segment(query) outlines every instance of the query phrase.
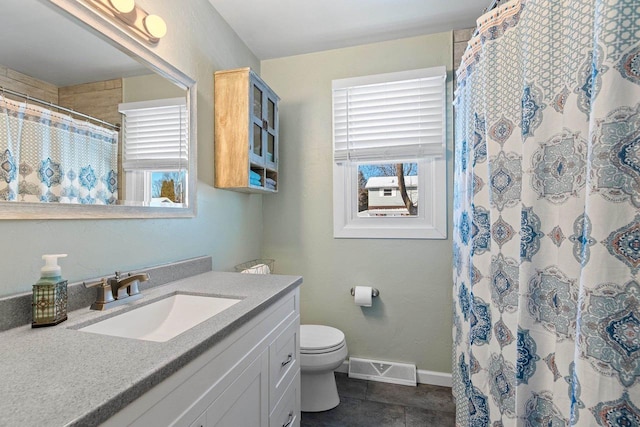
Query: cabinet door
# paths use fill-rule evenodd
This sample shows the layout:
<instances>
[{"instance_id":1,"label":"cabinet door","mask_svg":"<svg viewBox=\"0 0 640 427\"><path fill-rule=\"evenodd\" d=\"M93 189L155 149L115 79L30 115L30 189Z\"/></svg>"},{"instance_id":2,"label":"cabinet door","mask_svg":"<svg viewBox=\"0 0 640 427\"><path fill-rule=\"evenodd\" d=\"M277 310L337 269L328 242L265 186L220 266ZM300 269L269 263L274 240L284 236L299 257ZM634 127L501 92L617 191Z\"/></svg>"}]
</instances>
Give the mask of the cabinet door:
<instances>
[{"instance_id":1,"label":"cabinet door","mask_svg":"<svg viewBox=\"0 0 640 427\"><path fill-rule=\"evenodd\" d=\"M250 154L251 162L263 166L265 163L265 139L264 130L267 95L265 87L259 82L253 78L250 78L250 95L251 99L250 106L250 146Z\"/></svg>"},{"instance_id":2,"label":"cabinet door","mask_svg":"<svg viewBox=\"0 0 640 427\"><path fill-rule=\"evenodd\" d=\"M273 92L260 81L253 77L250 81L251 110L250 113L250 133L251 161L262 166L266 165L270 168L275 170L277 168L278 144L278 98Z\"/></svg>"},{"instance_id":3,"label":"cabinet door","mask_svg":"<svg viewBox=\"0 0 640 427\"><path fill-rule=\"evenodd\" d=\"M206 427L206 412L200 415L189 427Z\"/></svg>"},{"instance_id":4,"label":"cabinet door","mask_svg":"<svg viewBox=\"0 0 640 427\"><path fill-rule=\"evenodd\" d=\"M277 171L278 157L278 103L273 94L267 93L266 101L264 107L264 116L266 120L264 128L264 135L266 139L264 142L266 153L266 163L267 167Z\"/></svg>"},{"instance_id":5,"label":"cabinet door","mask_svg":"<svg viewBox=\"0 0 640 427\"><path fill-rule=\"evenodd\" d=\"M267 427L269 422L269 402L268 395L269 391L268 368L268 350L265 350L238 377L209 407L206 412L206 427Z\"/></svg>"}]
</instances>

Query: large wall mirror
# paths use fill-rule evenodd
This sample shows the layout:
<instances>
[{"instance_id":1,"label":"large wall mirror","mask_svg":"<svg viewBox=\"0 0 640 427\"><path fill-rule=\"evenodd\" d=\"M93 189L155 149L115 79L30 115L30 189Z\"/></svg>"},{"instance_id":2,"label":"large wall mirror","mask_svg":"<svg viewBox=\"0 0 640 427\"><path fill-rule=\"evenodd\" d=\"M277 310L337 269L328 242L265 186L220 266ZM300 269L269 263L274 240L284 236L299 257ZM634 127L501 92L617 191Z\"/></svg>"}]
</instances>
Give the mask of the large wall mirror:
<instances>
[{"instance_id":1,"label":"large wall mirror","mask_svg":"<svg viewBox=\"0 0 640 427\"><path fill-rule=\"evenodd\" d=\"M195 215L196 174L195 107L195 81L157 55L148 43L128 31L126 25L93 9L90 1L66 0L3 0L0 16L0 158L0 219L26 219L187 217Z\"/></svg>"}]
</instances>

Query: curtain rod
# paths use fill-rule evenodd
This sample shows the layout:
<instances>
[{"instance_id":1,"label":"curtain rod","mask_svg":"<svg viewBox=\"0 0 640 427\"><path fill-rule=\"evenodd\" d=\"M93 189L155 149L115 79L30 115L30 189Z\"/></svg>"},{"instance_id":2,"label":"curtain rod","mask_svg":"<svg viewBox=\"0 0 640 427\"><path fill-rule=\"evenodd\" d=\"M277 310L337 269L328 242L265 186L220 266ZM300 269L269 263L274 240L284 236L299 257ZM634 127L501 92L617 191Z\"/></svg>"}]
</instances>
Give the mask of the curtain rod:
<instances>
[{"instance_id":1,"label":"curtain rod","mask_svg":"<svg viewBox=\"0 0 640 427\"><path fill-rule=\"evenodd\" d=\"M497 7L501 0L491 0L490 4L484 9L481 15L483 15L488 12L492 10ZM479 31L479 29L477 26L472 36L472 38L478 35Z\"/></svg>"},{"instance_id":2,"label":"curtain rod","mask_svg":"<svg viewBox=\"0 0 640 427\"><path fill-rule=\"evenodd\" d=\"M483 14L488 12L492 10L498 5L499 1L500 0L492 0L490 4L484 9Z\"/></svg>"},{"instance_id":3,"label":"curtain rod","mask_svg":"<svg viewBox=\"0 0 640 427\"><path fill-rule=\"evenodd\" d=\"M30 95L14 91L6 88L0 85L0 93L2 94L6 93L10 94L24 98L28 101L33 101L77 116L94 121L103 125L113 128L118 131L120 130L120 125L107 122L89 115L84 114L68 108L37 98L31 97Z\"/></svg>"}]
</instances>

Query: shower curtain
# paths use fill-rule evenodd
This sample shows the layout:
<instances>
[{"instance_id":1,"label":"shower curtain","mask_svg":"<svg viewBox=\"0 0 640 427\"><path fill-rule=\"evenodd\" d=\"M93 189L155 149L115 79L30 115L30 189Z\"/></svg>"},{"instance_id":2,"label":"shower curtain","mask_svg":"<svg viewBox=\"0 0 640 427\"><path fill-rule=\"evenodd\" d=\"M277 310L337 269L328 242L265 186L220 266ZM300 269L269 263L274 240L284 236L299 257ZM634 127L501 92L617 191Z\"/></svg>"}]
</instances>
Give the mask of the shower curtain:
<instances>
[{"instance_id":1,"label":"shower curtain","mask_svg":"<svg viewBox=\"0 0 640 427\"><path fill-rule=\"evenodd\" d=\"M0 96L0 200L9 201L76 203L83 204L115 204L117 200L117 171L118 133L29 103L16 101Z\"/></svg>"},{"instance_id":2,"label":"shower curtain","mask_svg":"<svg viewBox=\"0 0 640 427\"><path fill-rule=\"evenodd\" d=\"M454 279L453 386L457 426L640 426L640 1L634 0L556 1L510 0L479 19L478 35L470 41L459 71L455 105Z\"/></svg>"}]
</instances>

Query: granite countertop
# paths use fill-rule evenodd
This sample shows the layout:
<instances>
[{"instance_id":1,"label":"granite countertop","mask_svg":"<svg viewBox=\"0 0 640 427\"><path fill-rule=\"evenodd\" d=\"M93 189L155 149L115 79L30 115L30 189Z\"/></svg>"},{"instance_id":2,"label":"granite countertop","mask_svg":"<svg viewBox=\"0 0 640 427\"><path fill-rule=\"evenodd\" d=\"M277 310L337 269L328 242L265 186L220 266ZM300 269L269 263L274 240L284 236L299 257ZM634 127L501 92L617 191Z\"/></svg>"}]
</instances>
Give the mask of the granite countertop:
<instances>
[{"instance_id":1,"label":"granite countertop","mask_svg":"<svg viewBox=\"0 0 640 427\"><path fill-rule=\"evenodd\" d=\"M87 308L70 312L68 320L56 326L33 329L30 325L14 328L0 333L0 426L87 426L101 423L224 338L300 284L303 280L298 276L261 275L215 272L209 272L142 291L144 298L106 311L94 311ZM239 303L166 342L153 342L81 332L75 329L179 291L242 298Z\"/></svg>"}]
</instances>

